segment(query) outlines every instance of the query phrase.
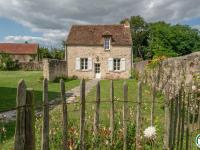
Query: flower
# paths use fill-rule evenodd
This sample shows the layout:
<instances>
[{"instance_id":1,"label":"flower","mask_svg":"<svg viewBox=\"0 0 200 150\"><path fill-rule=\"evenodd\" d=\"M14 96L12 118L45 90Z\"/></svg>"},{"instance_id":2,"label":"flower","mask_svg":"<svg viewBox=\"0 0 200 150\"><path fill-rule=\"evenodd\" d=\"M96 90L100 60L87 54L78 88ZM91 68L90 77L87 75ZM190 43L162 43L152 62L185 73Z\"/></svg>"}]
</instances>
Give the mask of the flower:
<instances>
[{"instance_id":1,"label":"flower","mask_svg":"<svg viewBox=\"0 0 200 150\"><path fill-rule=\"evenodd\" d=\"M194 91L198 90L197 89L197 88L194 84L192 87L193 92Z\"/></svg>"},{"instance_id":2,"label":"flower","mask_svg":"<svg viewBox=\"0 0 200 150\"><path fill-rule=\"evenodd\" d=\"M152 126L149 127L144 130L144 137L150 140L154 140L156 137L156 128Z\"/></svg>"}]
</instances>

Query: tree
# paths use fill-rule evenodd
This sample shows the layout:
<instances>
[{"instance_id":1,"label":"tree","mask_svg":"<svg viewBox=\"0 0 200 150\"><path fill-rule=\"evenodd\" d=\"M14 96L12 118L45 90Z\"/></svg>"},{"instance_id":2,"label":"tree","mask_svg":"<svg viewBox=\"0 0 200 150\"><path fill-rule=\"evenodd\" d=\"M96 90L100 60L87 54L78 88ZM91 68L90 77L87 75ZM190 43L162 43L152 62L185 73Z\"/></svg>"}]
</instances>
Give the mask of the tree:
<instances>
[{"instance_id":1,"label":"tree","mask_svg":"<svg viewBox=\"0 0 200 150\"><path fill-rule=\"evenodd\" d=\"M44 58L52 58L52 57L50 53L48 48L43 47L39 47L39 51L38 54L39 60L42 60Z\"/></svg>"},{"instance_id":2,"label":"tree","mask_svg":"<svg viewBox=\"0 0 200 150\"><path fill-rule=\"evenodd\" d=\"M126 21L129 21L131 30L132 37L133 49L133 53L135 57L142 57L140 58L144 59L148 57L151 57L151 55L149 55L149 51L150 52L147 47L148 47L148 43L149 31L148 23L140 16L133 16L129 18L131 19L125 19L120 22L123 23Z\"/></svg>"},{"instance_id":3,"label":"tree","mask_svg":"<svg viewBox=\"0 0 200 150\"><path fill-rule=\"evenodd\" d=\"M146 59L151 58L154 56L165 56L169 57L180 56L188 54L195 51L199 51L200 49L200 31L196 29L192 29L190 26L177 24L178 25L174 25L161 21L152 23L148 23L140 16L132 16L132 17L122 20L121 23L125 23L127 20L130 24L132 37L133 48L132 46L133 50L134 57L139 57L143 59Z\"/></svg>"},{"instance_id":4,"label":"tree","mask_svg":"<svg viewBox=\"0 0 200 150\"><path fill-rule=\"evenodd\" d=\"M176 56L180 56L188 54L199 49L200 49L200 38L199 31L191 28L191 27L184 25L179 25L181 24L174 25L168 24L164 22L154 22L156 23L151 23L149 24L150 32L149 48L153 50L153 55L159 56L157 55L164 55L170 57Z\"/></svg>"}]
</instances>

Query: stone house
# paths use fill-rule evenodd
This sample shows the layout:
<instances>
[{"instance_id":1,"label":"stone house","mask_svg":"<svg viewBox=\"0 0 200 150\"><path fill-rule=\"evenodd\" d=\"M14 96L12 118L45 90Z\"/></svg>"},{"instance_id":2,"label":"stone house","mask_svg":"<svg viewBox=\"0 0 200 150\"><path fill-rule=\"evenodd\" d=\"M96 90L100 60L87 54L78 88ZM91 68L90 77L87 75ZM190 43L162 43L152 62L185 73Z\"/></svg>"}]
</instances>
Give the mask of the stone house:
<instances>
[{"instance_id":1,"label":"stone house","mask_svg":"<svg viewBox=\"0 0 200 150\"><path fill-rule=\"evenodd\" d=\"M81 78L94 79L92 78L111 79L128 78L131 76L132 60L132 42L130 28L129 24L123 24L119 25L74 25L72 26L66 41L66 47L65 58L67 62L67 73L69 77L74 76Z\"/></svg>"},{"instance_id":2,"label":"stone house","mask_svg":"<svg viewBox=\"0 0 200 150\"><path fill-rule=\"evenodd\" d=\"M0 53L4 53L9 54L11 58L15 61L21 62L25 62L36 61L38 57L38 51L39 45L37 44L32 44L26 43L28 44L24 43L23 44L21 43L0 43Z\"/></svg>"}]
</instances>

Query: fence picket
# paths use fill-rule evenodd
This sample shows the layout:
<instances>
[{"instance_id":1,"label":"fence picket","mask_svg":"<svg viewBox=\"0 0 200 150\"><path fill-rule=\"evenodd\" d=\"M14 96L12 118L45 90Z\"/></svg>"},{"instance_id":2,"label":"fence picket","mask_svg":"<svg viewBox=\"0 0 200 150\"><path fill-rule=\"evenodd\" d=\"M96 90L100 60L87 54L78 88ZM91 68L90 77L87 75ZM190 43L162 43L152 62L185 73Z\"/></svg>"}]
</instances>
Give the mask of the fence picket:
<instances>
[{"instance_id":1,"label":"fence picket","mask_svg":"<svg viewBox=\"0 0 200 150\"><path fill-rule=\"evenodd\" d=\"M123 150L127 150L127 122L128 118L127 120L128 116L128 86L125 80L123 87L124 98L123 109Z\"/></svg>"},{"instance_id":2,"label":"fence picket","mask_svg":"<svg viewBox=\"0 0 200 150\"><path fill-rule=\"evenodd\" d=\"M97 139L98 137L99 123L99 115L100 101L100 81L98 81L96 88L96 102L95 106L94 121L94 126L93 124L94 132L94 138ZM95 145L94 146L95 148L99 146L95 143L94 142Z\"/></svg>"},{"instance_id":3,"label":"fence picket","mask_svg":"<svg viewBox=\"0 0 200 150\"><path fill-rule=\"evenodd\" d=\"M20 80L18 84L17 91L16 101L17 107L16 125L15 136L15 142L14 149L17 150L25 150L25 142L26 138L25 133L25 113L26 97L26 85L24 81L25 80Z\"/></svg>"},{"instance_id":4,"label":"fence picket","mask_svg":"<svg viewBox=\"0 0 200 150\"><path fill-rule=\"evenodd\" d=\"M138 150L142 149L140 134L141 134L140 131L141 133L140 124L141 126L140 120L141 122L141 113L140 109L141 111L142 96L142 84L140 80L138 83L138 94L137 105L137 109L136 124L136 149Z\"/></svg>"},{"instance_id":5,"label":"fence picket","mask_svg":"<svg viewBox=\"0 0 200 150\"><path fill-rule=\"evenodd\" d=\"M81 80L80 91L80 104L81 102L80 107L81 107L80 110L80 149L82 150L86 149L84 147L84 138L85 122L85 80L83 79Z\"/></svg>"},{"instance_id":6,"label":"fence picket","mask_svg":"<svg viewBox=\"0 0 200 150\"><path fill-rule=\"evenodd\" d=\"M43 82L43 116L42 131L42 150L49 150L49 109L48 94L48 83L47 79L44 79Z\"/></svg>"},{"instance_id":7,"label":"fence picket","mask_svg":"<svg viewBox=\"0 0 200 150\"><path fill-rule=\"evenodd\" d=\"M181 87L178 94L178 102L179 100L178 105L178 125L177 129L178 127L177 132L177 136L176 149L178 150L179 148L180 141L181 129L181 121L182 117L181 117L182 103L182 85Z\"/></svg>"},{"instance_id":8,"label":"fence picket","mask_svg":"<svg viewBox=\"0 0 200 150\"><path fill-rule=\"evenodd\" d=\"M163 144L164 142L164 150L168 150L169 148L169 132L170 122L169 113L170 115L169 106L169 89L166 94L165 103L165 121L164 125L165 123L164 139Z\"/></svg>"},{"instance_id":9,"label":"fence picket","mask_svg":"<svg viewBox=\"0 0 200 150\"><path fill-rule=\"evenodd\" d=\"M25 121L25 136L26 134L25 141L25 150L35 150L35 130L34 117L34 113L33 96L33 90L31 89L27 89L26 96L26 104Z\"/></svg>"},{"instance_id":10,"label":"fence picket","mask_svg":"<svg viewBox=\"0 0 200 150\"><path fill-rule=\"evenodd\" d=\"M60 81L61 99L62 101L62 106L63 122L63 150L67 150L68 149L67 147L67 143L68 131L67 133L68 125L68 120L67 107L65 93L65 84L62 78Z\"/></svg>"},{"instance_id":11,"label":"fence picket","mask_svg":"<svg viewBox=\"0 0 200 150\"><path fill-rule=\"evenodd\" d=\"M182 99L182 108L181 119L182 117L181 124L181 130L180 145L180 150L184 149L183 148L184 133L185 125L185 92L183 89L182 94L183 94Z\"/></svg>"},{"instance_id":12,"label":"fence picket","mask_svg":"<svg viewBox=\"0 0 200 150\"><path fill-rule=\"evenodd\" d=\"M114 89L113 80L111 80L110 83L110 99L111 103L110 114L110 128L111 132L110 137L111 135L110 139L111 137L111 145L113 145L114 131Z\"/></svg>"},{"instance_id":13,"label":"fence picket","mask_svg":"<svg viewBox=\"0 0 200 150\"><path fill-rule=\"evenodd\" d=\"M154 119L155 105L155 99L156 93L156 89L155 82L152 87L152 100L151 113L151 126L154 126Z\"/></svg>"},{"instance_id":14,"label":"fence picket","mask_svg":"<svg viewBox=\"0 0 200 150\"><path fill-rule=\"evenodd\" d=\"M186 120L187 118L186 131L186 150L190 149L189 148L189 146L190 136L189 138L190 132L190 93L188 93L187 96L187 116Z\"/></svg>"}]
</instances>

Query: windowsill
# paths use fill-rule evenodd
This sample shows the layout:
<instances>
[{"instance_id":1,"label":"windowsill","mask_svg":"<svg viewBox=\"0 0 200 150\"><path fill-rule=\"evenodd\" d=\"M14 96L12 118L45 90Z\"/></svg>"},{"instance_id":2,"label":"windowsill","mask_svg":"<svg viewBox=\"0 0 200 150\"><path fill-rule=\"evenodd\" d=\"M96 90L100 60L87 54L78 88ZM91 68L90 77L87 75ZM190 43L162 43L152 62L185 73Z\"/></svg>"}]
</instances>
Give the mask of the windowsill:
<instances>
[{"instance_id":1,"label":"windowsill","mask_svg":"<svg viewBox=\"0 0 200 150\"><path fill-rule=\"evenodd\" d=\"M117 73L126 72L126 70L124 71L118 70L114 70L109 72Z\"/></svg>"},{"instance_id":2,"label":"windowsill","mask_svg":"<svg viewBox=\"0 0 200 150\"><path fill-rule=\"evenodd\" d=\"M81 72L87 72L92 71L88 69L86 70L78 70Z\"/></svg>"}]
</instances>

